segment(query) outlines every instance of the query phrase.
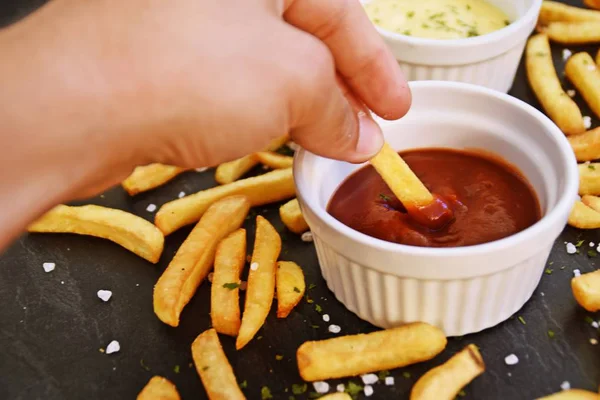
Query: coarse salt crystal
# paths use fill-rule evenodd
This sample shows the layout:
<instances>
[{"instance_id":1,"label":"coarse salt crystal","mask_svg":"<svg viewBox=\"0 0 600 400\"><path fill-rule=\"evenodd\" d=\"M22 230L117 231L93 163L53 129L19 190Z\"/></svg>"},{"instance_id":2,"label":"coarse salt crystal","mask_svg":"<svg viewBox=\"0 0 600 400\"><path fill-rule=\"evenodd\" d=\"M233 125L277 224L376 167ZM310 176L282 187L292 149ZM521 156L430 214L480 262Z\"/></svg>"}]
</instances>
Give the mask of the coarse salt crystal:
<instances>
[{"instance_id":1,"label":"coarse salt crystal","mask_svg":"<svg viewBox=\"0 0 600 400\"><path fill-rule=\"evenodd\" d=\"M178 195L178 198L183 198L185 196L185 192L181 191Z\"/></svg>"},{"instance_id":2,"label":"coarse salt crystal","mask_svg":"<svg viewBox=\"0 0 600 400\"><path fill-rule=\"evenodd\" d=\"M564 61L565 61L571 57L572 53L569 49L563 49L562 56Z\"/></svg>"},{"instance_id":3,"label":"coarse salt crystal","mask_svg":"<svg viewBox=\"0 0 600 400\"><path fill-rule=\"evenodd\" d=\"M255 271L259 268L259 264L257 262L253 262L252 264L251 262L250 269L254 271Z\"/></svg>"},{"instance_id":4,"label":"coarse salt crystal","mask_svg":"<svg viewBox=\"0 0 600 400\"><path fill-rule=\"evenodd\" d=\"M105 353L108 354L109 354L121 351L120 350L120 345L118 341L114 340L107 345Z\"/></svg>"},{"instance_id":5,"label":"coarse salt crystal","mask_svg":"<svg viewBox=\"0 0 600 400\"><path fill-rule=\"evenodd\" d=\"M339 392L344 392L345 390L345 385L343 384L338 384L336 388L336 391Z\"/></svg>"},{"instance_id":6,"label":"coarse salt crystal","mask_svg":"<svg viewBox=\"0 0 600 400\"><path fill-rule=\"evenodd\" d=\"M149 204L146 209L146 211L151 212L152 212L156 211L157 207L155 204Z\"/></svg>"},{"instance_id":7,"label":"coarse salt crystal","mask_svg":"<svg viewBox=\"0 0 600 400\"><path fill-rule=\"evenodd\" d=\"M515 365L519 362L518 358L515 354L511 354L505 357L505 363L508 365Z\"/></svg>"},{"instance_id":8,"label":"coarse salt crystal","mask_svg":"<svg viewBox=\"0 0 600 400\"><path fill-rule=\"evenodd\" d=\"M389 376L385 378L385 385L389 386L393 386L395 384L395 380L394 377L390 376Z\"/></svg>"},{"instance_id":9,"label":"coarse salt crystal","mask_svg":"<svg viewBox=\"0 0 600 400\"><path fill-rule=\"evenodd\" d=\"M55 268L56 264L52 262L47 262L43 263L43 268L46 273L53 271Z\"/></svg>"},{"instance_id":10,"label":"coarse salt crystal","mask_svg":"<svg viewBox=\"0 0 600 400\"><path fill-rule=\"evenodd\" d=\"M203 168L196 168L195 171L198 172L203 172L207 170L209 168L205 167L201 167Z\"/></svg>"},{"instance_id":11,"label":"coarse salt crystal","mask_svg":"<svg viewBox=\"0 0 600 400\"><path fill-rule=\"evenodd\" d=\"M139 287L139 283L136 283L136 287Z\"/></svg>"},{"instance_id":12,"label":"coarse salt crystal","mask_svg":"<svg viewBox=\"0 0 600 400\"><path fill-rule=\"evenodd\" d=\"M313 242L313 236L311 232L309 231L305 232L301 235L301 240L304 242Z\"/></svg>"},{"instance_id":13,"label":"coarse salt crystal","mask_svg":"<svg viewBox=\"0 0 600 400\"><path fill-rule=\"evenodd\" d=\"M577 250L576 246L572 243L571 244L570 242L566 244L566 250L568 254L574 254L578 251Z\"/></svg>"},{"instance_id":14,"label":"coarse salt crystal","mask_svg":"<svg viewBox=\"0 0 600 400\"><path fill-rule=\"evenodd\" d=\"M569 390L571 387L570 383L567 381L563 381L565 382L562 382L560 386L562 390Z\"/></svg>"},{"instance_id":15,"label":"coarse salt crystal","mask_svg":"<svg viewBox=\"0 0 600 400\"><path fill-rule=\"evenodd\" d=\"M589 245L590 247L594 247L595 245L595 243L594 242L590 242Z\"/></svg>"},{"instance_id":16,"label":"coarse salt crystal","mask_svg":"<svg viewBox=\"0 0 600 400\"><path fill-rule=\"evenodd\" d=\"M214 273L212 272L210 273L209 273L207 277L209 282L211 282L212 284Z\"/></svg>"},{"instance_id":17,"label":"coarse salt crystal","mask_svg":"<svg viewBox=\"0 0 600 400\"><path fill-rule=\"evenodd\" d=\"M600 252L600 243L599 243L596 249L596 251Z\"/></svg>"},{"instance_id":18,"label":"coarse salt crystal","mask_svg":"<svg viewBox=\"0 0 600 400\"><path fill-rule=\"evenodd\" d=\"M60 281L62 282L60 283L64 285L64 281Z\"/></svg>"},{"instance_id":19,"label":"coarse salt crystal","mask_svg":"<svg viewBox=\"0 0 600 400\"><path fill-rule=\"evenodd\" d=\"M361 376L361 378L364 384L367 385L371 385L377 382L378 381L378 377L376 374L370 373L371 374L366 374Z\"/></svg>"},{"instance_id":20,"label":"coarse salt crystal","mask_svg":"<svg viewBox=\"0 0 600 400\"><path fill-rule=\"evenodd\" d=\"M578 269L574 269L573 272L574 277L579 277L581 274L580 270Z\"/></svg>"},{"instance_id":21,"label":"coarse salt crystal","mask_svg":"<svg viewBox=\"0 0 600 400\"><path fill-rule=\"evenodd\" d=\"M113 293L109 290L98 290L97 295L99 298L105 302L106 302L111 298L112 294Z\"/></svg>"},{"instance_id":22,"label":"coarse salt crystal","mask_svg":"<svg viewBox=\"0 0 600 400\"><path fill-rule=\"evenodd\" d=\"M590 338L590 340L589 340L592 345L596 345L598 344L598 340L594 338Z\"/></svg>"},{"instance_id":23,"label":"coarse salt crystal","mask_svg":"<svg viewBox=\"0 0 600 400\"><path fill-rule=\"evenodd\" d=\"M583 122L585 129L589 129L591 127L592 123L591 117L589 116L583 116Z\"/></svg>"},{"instance_id":24,"label":"coarse salt crystal","mask_svg":"<svg viewBox=\"0 0 600 400\"><path fill-rule=\"evenodd\" d=\"M571 97L574 97L576 95L576 91L572 89L568 89L566 93Z\"/></svg>"},{"instance_id":25,"label":"coarse salt crystal","mask_svg":"<svg viewBox=\"0 0 600 400\"><path fill-rule=\"evenodd\" d=\"M329 332L338 334L341 330L341 327L337 325L333 324L331 324L328 328Z\"/></svg>"},{"instance_id":26,"label":"coarse salt crystal","mask_svg":"<svg viewBox=\"0 0 600 400\"><path fill-rule=\"evenodd\" d=\"M329 322L330 320L330 316L328 314L324 314L322 317L323 321L325 322Z\"/></svg>"},{"instance_id":27,"label":"coarse salt crystal","mask_svg":"<svg viewBox=\"0 0 600 400\"><path fill-rule=\"evenodd\" d=\"M542 295L540 296L545 296L545 293L543 292L539 293Z\"/></svg>"},{"instance_id":28,"label":"coarse salt crystal","mask_svg":"<svg viewBox=\"0 0 600 400\"><path fill-rule=\"evenodd\" d=\"M370 397L374 392L373 387L370 385L365 385L364 389L363 390L366 397Z\"/></svg>"},{"instance_id":29,"label":"coarse salt crystal","mask_svg":"<svg viewBox=\"0 0 600 400\"><path fill-rule=\"evenodd\" d=\"M321 381L317 381L319 382L314 382L313 385L315 391L320 394L327 393L329 390L329 385L327 382Z\"/></svg>"},{"instance_id":30,"label":"coarse salt crystal","mask_svg":"<svg viewBox=\"0 0 600 400\"><path fill-rule=\"evenodd\" d=\"M512 375L513 374L509 372L508 371L507 376L511 377Z\"/></svg>"},{"instance_id":31,"label":"coarse salt crystal","mask_svg":"<svg viewBox=\"0 0 600 400\"><path fill-rule=\"evenodd\" d=\"M597 329L600 327L600 326L597 321L592 321L591 326Z\"/></svg>"}]
</instances>

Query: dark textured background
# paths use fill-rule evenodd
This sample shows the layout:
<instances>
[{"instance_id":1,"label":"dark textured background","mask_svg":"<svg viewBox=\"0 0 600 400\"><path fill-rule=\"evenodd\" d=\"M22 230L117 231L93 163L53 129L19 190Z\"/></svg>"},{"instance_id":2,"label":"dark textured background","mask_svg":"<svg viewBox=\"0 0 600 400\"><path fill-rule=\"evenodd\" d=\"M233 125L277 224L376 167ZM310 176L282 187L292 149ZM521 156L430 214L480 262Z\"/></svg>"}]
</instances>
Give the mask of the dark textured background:
<instances>
[{"instance_id":1,"label":"dark textured background","mask_svg":"<svg viewBox=\"0 0 600 400\"><path fill-rule=\"evenodd\" d=\"M152 287L189 231L188 227L169 237L160 263L156 267L110 242L93 238L63 235L37 235L20 238L0 259L0 399L133 399L153 374L164 375L176 384L184 399L207 398L194 369L190 367L190 344L199 333L209 327L209 284L205 282L183 313L181 326L176 329L165 326L154 316L152 308ZM597 260L587 255L589 241L600 242L598 231L583 232L567 228L557 242L549 261L552 274L545 274L532 298L516 316L496 327L467 337L450 339L447 350L433 361L391 372L397 383L392 387L376 384L373 398L407 398L412 385L423 372L441 363L470 341L480 346L488 368L484 375L467 387L465 399L530 399L559 390L562 382L568 380L573 387L595 390L600 383L600 345L590 345L590 338L600 339L598 331L590 326L589 317L599 320L600 315L587 313L576 305L570 290L570 280L576 267L583 272L594 271ZM300 381L295 362L295 350L303 341L332 337L314 306L318 303L331 317L331 322L342 326L342 334L372 331L373 327L357 318L338 303L321 278L313 245L302 242L282 227L275 205L257 211L270 219L284 238L282 258L295 261L304 267L307 283L317 286L308 292L315 304L303 301L286 320L277 320L272 313L256 339L240 352L235 352L232 338L222 338L223 345L239 380L249 382L245 392L250 399L260 398L260 386L269 385L275 399L288 399L285 389ZM181 190L190 193L213 185L213 171L186 173L162 188L131 198L117 187L90 202L127 210L150 220L154 216L145 210L149 203L160 205L176 197ZM0 4L0 22L7 25L42 4L42 0L3 0ZM538 107L521 68L511 94ZM563 241L586 240L580 255L567 255ZM121 352L109 356L98 351L115 338L121 343ZM111 289L114 295L107 304L95 296L98 289ZM521 361L515 366L506 366L504 356L515 353ZM561 46L554 46L557 67L562 71ZM44 273L42 262L56 262L55 272ZM555 332L555 338L548 338L549 329ZM245 226L253 232L253 220ZM283 361L276 361L277 354L284 355ZM584 105L584 115L592 115ZM519 322L517 316L522 316L526 324Z\"/></svg>"}]
</instances>

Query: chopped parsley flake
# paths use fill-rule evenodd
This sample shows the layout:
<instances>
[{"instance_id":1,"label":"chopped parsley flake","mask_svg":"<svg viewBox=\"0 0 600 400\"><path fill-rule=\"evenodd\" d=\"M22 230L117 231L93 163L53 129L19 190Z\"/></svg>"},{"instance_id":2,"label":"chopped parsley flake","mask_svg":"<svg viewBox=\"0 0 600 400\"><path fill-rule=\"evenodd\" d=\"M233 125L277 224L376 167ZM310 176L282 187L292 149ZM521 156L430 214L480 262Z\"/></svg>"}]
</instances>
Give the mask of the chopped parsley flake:
<instances>
[{"instance_id":1,"label":"chopped parsley flake","mask_svg":"<svg viewBox=\"0 0 600 400\"><path fill-rule=\"evenodd\" d=\"M294 292L299 293L301 293L301 291L296 287L293 288Z\"/></svg>"},{"instance_id":2,"label":"chopped parsley flake","mask_svg":"<svg viewBox=\"0 0 600 400\"><path fill-rule=\"evenodd\" d=\"M598 253L594 250L588 250L587 254L588 254L589 257L594 257L598 256Z\"/></svg>"},{"instance_id":3,"label":"chopped parsley flake","mask_svg":"<svg viewBox=\"0 0 600 400\"><path fill-rule=\"evenodd\" d=\"M588 324L592 324L594 321L590 316L586 316L584 319Z\"/></svg>"},{"instance_id":4,"label":"chopped parsley flake","mask_svg":"<svg viewBox=\"0 0 600 400\"><path fill-rule=\"evenodd\" d=\"M427 24L423 23L422 26L423 29L428 29L431 27Z\"/></svg>"},{"instance_id":5,"label":"chopped parsley flake","mask_svg":"<svg viewBox=\"0 0 600 400\"><path fill-rule=\"evenodd\" d=\"M273 397L270 391L269 387L265 386L264 385L261 389L261 396L262 400L272 399Z\"/></svg>"},{"instance_id":6,"label":"chopped parsley flake","mask_svg":"<svg viewBox=\"0 0 600 400\"><path fill-rule=\"evenodd\" d=\"M472 27L467 31L467 37L475 37L480 35L480 34L476 28Z\"/></svg>"},{"instance_id":7,"label":"chopped parsley flake","mask_svg":"<svg viewBox=\"0 0 600 400\"><path fill-rule=\"evenodd\" d=\"M590 164L587 165L588 169L593 170L595 170L596 169L594 165Z\"/></svg>"},{"instance_id":8,"label":"chopped parsley flake","mask_svg":"<svg viewBox=\"0 0 600 400\"><path fill-rule=\"evenodd\" d=\"M239 385L240 387L240 388L244 389L247 388L248 385L247 380L242 381Z\"/></svg>"},{"instance_id":9,"label":"chopped parsley flake","mask_svg":"<svg viewBox=\"0 0 600 400\"><path fill-rule=\"evenodd\" d=\"M414 11L411 11L407 12L407 17L409 18L413 18L415 14L415 12Z\"/></svg>"},{"instance_id":10,"label":"chopped parsley flake","mask_svg":"<svg viewBox=\"0 0 600 400\"><path fill-rule=\"evenodd\" d=\"M307 295L306 297L306 301L309 305L310 304L314 303L314 300L310 298L311 297Z\"/></svg>"},{"instance_id":11,"label":"chopped parsley flake","mask_svg":"<svg viewBox=\"0 0 600 400\"><path fill-rule=\"evenodd\" d=\"M311 290L317 287L317 285L313 283L309 284L309 285L308 289Z\"/></svg>"},{"instance_id":12,"label":"chopped parsley flake","mask_svg":"<svg viewBox=\"0 0 600 400\"><path fill-rule=\"evenodd\" d=\"M308 395L309 399L316 399L322 396L322 395L316 392L310 392Z\"/></svg>"},{"instance_id":13,"label":"chopped parsley flake","mask_svg":"<svg viewBox=\"0 0 600 400\"><path fill-rule=\"evenodd\" d=\"M263 337L264 336L259 336L258 335L257 340L261 340Z\"/></svg>"},{"instance_id":14,"label":"chopped parsley flake","mask_svg":"<svg viewBox=\"0 0 600 400\"><path fill-rule=\"evenodd\" d=\"M356 396L362 392L363 388L362 386L352 381L351 381L346 385L345 390L345 392L349 394L349 395L353 397Z\"/></svg>"},{"instance_id":15,"label":"chopped parsley flake","mask_svg":"<svg viewBox=\"0 0 600 400\"><path fill-rule=\"evenodd\" d=\"M410 379L411 377L411 373L406 371L402 373L403 377L406 379Z\"/></svg>"},{"instance_id":16,"label":"chopped parsley flake","mask_svg":"<svg viewBox=\"0 0 600 400\"><path fill-rule=\"evenodd\" d=\"M321 306L319 304L315 304L315 310L319 313L321 313L323 311Z\"/></svg>"},{"instance_id":17,"label":"chopped parsley flake","mask_svg":"<svg viewBox=\"0 0 600 400\"><path fill-rule=\"evenodd\" d=\"M433 14L428 18L431 20L432 20L443 17L446 14L443 12L439 12L439 13Z\"/></svg>"},{"instance_id":18,"label":"chopped parsley flake","mask_svg":"<svg viewBox=\"0 0 600 400\"><path fill-rule=\"evenodd\" d=\"M140 365L144 370L149 371L151 370L151 368L145 364L144 360L142 359L140 359Z\"/></svg>"},{"instance_id":19,"label":"chopped parsley flake","mask_svg":"<svg viewBox=\"0 0 600 400\"><path fill-rule=\"evenodd\" d=\"M319 325L312 325L310 326L314 329L319 329Z\"/></svg>"},{"instance_id":20,"label":"chopped parsley flake","mask_svg":"<svg viewBox=\"0 0 600 400\"><path fill-rule=\"evenodd\" d=\"M553 269L547 268L546 270L545 268L545 273L549 275L551 275L553 271Z\"/></svg>"},{"instance_id":21,"label":"chopped parsley flake","mask_svg":"<svg viewBox=\"0 0 600 400\"><path fill-rule=\"evenodd\" d=\"M387 377L390 375L389 371L385 370L378 372L378 376L379 380L383 381Z\"/></svg>"},{"instance_id":22,"label":"chopped parsley flake","mask_svg":"<svg viewBox=\"0 0 600 400\"><path fill-rule=\"evenodd\" d=\"M526 325L526 321L525 320L522 316L518 316L518 319L521 324Z\"/></svg>"},{"instance_id":23,"label":"chopped parsley flake","mask_svg":"<svg viewBox=\"0 0 600 400\"><path fill-rule=\"evenodd\" d=\"M584 242L584 240L580 240L576 243L576 247L578 248L582 246Z\"/></svg>"},{"instance_id":24,"label":"chopped parsley flake","mask_svg":"<svg viewBox=\"0 0 600 400\"><path fill-rule=\"evenodd\" d=\"M467 10L471 10L471 5L467 4L466 7Z\"/></svg>"},{"instance_id":25,"label":"chopped parsley flake","mask_svg":"<svg viewBox=\"0 0 600 400\"><path fill-rule=\"evenodd\" d=\"M174 372L174 373L178 374L180 371L180 367L179 365L175 365L173 370Z\"/></svg>"},{"instance_id":26,"label":"chopped parsley flake","mask_svg":"<svg viewBox=\"0 0 600 400\"><path fill-rule=\"evenodd\" d=\"M548 333L548 337L552 339L553 337L554 339L555 333L555 332L551 330L548 330L547 335Z\"/></svg>"},{"instance_id":27,"label":"chopped parsley flake","mask_svg":"<svg viewBox=\"0 0 600 400\"><path fill-rule=\"evenodd\" d=\"M458 394L458 396L462 397L466 396L466 394L464 390L461 390Z\"/></svg>"},{"instance_id":28,"label":"chopped parsley flake","mask_svg":"<svg viewBox=\"0 0 600 400\"><path fill-rule=\"evenodd\" d=\"M543 52L536 52L535 55L539 57L543 57L547 55L547 53Z\"/></svg>"},{"instance_id":29,"label":"chopped parsley flake","mask_svg":"<svg viewBox=\"0 0 600 400\"><path fill-rule=\"evenodd\" d=\"M512 23L508 20L505 20L504 22L506 27L507 26L511 24Z\"/></svg>"},{"instance_id":30,"label":"chopped parsley flake","mask_svg":"<svg viewBox=\"0 0 600 400\"><path fill-rule=\"evenodd\" d=\"M280 361L284 358L283 355L279 355L278 353L275 357L276 360L279 361Z\"/></svg>"},{"instance_id":31,"label":"chopped parsley flake","mask_svg":"<svg viewBox=\"0 0 600 400\"><path fill-rule=\"evenodd\" d=\"M404 30L402 33L402 34L407 36L411 36L411 31L409 30Z\"/></svg>"},{"instance_id":32,"label":"chopped parsley flake","mask_svg":"<svg viewBox=\"0 0 600 400\"><path fill-rule=\"evenodd\" d=\"M227 283L223 284L223 288L230 289L228 290L233 290L239 288L241 284L233 282L231 283Z\"/></svg>"},{"instance_id":33,"label":"chopped parsley flake","mask_svg":"<svg viewBox=\"0 0 600 400\"><path fill-rule=\"evenodd\" d=\"M307 384L305 383L303 384L292 384L292 393L296 395L299 395L305 393L307 390Z\"/></svg>"},{"instance_id":34,"label":"chopped parsley flake","mask_svg":"<svg viewBox=\"0 0 600 400\"><path fill-rule=\"evenodd\" d=\"M201 369L204 371L207 371L210 367L209 366L205 366Z\"/></svg>"}]
</instances>

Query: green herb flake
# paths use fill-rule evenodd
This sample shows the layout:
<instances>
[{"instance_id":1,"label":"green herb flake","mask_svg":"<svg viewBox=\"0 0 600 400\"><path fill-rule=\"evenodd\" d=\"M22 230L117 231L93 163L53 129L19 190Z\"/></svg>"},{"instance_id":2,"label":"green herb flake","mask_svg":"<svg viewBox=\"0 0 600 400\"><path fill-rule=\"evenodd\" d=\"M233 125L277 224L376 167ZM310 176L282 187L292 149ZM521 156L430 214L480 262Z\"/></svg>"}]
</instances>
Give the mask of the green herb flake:
<instances>
[{"instance_id":1,"label":"green herb flake","mask_svg":"<svg viewBox=\"0 0 600 400\"><path fill-rule=\"evenodd\" d=\"M299 293L301 293L301 291L296 287L293 288L294 292Z\"/></svg>"},{"instance_id":2,"label":"green herb flake","mask_svg":"<svg viewBox=\"0 0 600 400\"><path fill-rule=\"evenodd\" d=\"M242 389L246 389L248 385L247 380L245 380L240 383L239 382L239 387Z\"/></svg>"},{"instance_id":3,"label":"green herb flake","mask_svg":"<svg viewBox=\"0 0 600 400\"><path fill-rule=\"evenodd\" d=\"M518 316L518 319L521 324L526 325L526 321L525 320L522 316Z\"/></svg>"},{"instance_id":4,"label":"green herb flake","mask_svg":"<svg viewBox=\"0 0 600 400\"><path fill-rule=\"evenodd\" d=\"M142 359L140 359L140 365L144 370L149 371L151 370L151 368L145 364L144 360Z\"/></svg>"},{"instance_id":5,"label":"green herb flake","mask_svg":"<svg viewBox=\"0 0 600 400\"><path fill-rule=\"evenodd\" d=\"M305 383L303 384L292 384L292 393L296 395L299 395L305 393L307 390L307 384Z\"/></svg>"},{"instance_id":6,"label":"green herb flake","mask_svg":"<svg viewBox=\"0 0 600 400\"><path fill-rule=\"evenodd\" d=\"M548 330L547 333L548 337L551 339L555 337L555 332L551 330Z\"/></svg>"},{"instance_id":7,"label":"green herb flake","mask_svg":"<svg viewBox=\"0 0 600 400\"><path fill-rule=\"evenodd\" d=\"M505 20L504 22L505 26L508 26L512 23L508 20Z\"/></svg>"},{"instance_id":8,"label":"green herb flake","mask_svg":"<svg viewBox=\"0 0 600 400\"><path fill-rule=\"evenodd\" d=\"M180 371L180 367L179 365L175 365L173 370L174 372L174 373L178 374Z\"/></svg>"},{"instance_id":9,"label":"green herb flake","mask_svg":"<svg viewBox=\"0 0 600 400\"><path fill-rule=\"evenodd\" d=\"M422 25L423 30L424 29L429 29L430 27L428 24L424 23Z\"/></svg>"},{"instance_id":10,"label":"green herb flake","mask_svg":"<svg viewBox=\"0 0 600 400\"><path fill-rule=\"evenodd\" d=\"M223 284L223 288L230 289L228 290L233 290L239 288L241 284L233 282L231 283L227 283Z\"/></svg>"},{"instance_id":11,"label":"green herb flake","mask_svg":"<svg viewBox=\"0 0 600 400\"><path fill-rule=\"evenodd\" d=\"M270 387L264 386L261 389L261 396L262 400L266 400L274 398L273 397L269 388Z\"/></svg>"},{"instance_id":12,"label":"green herb flake","mask_svg":"<svg viewBox=\"0 0 600 400\"><path fill-rule=\"evenodd\" d=\"M466 396L466 394L464 390L461 390L458 394L458 396L462 397Z\"/></svg>"},{"instance_id":13,"label":"green herb flake","mask_svg":"<svg viewBox=\"0 0 600 400\"><path fill-rule=\"evenodd\" d=\"M306 302L309 304L313 304L314 302L314 300L310 298L311 297L307 295L306 298Z\"/></svg>"},{"instance_id":14,"label":"green herb flake","mask_svg":"<svg viewBox=\"0 0 600 400\"><path fill-rule=\"evenodd\" d=\"M315 329L319 329L319 325L311 325L311 328Z\"/></svg>"},{"instance_id":15,"label":"green herb flake","mask_svg":"<svg viewBox=\"0 0 600 400\"><path fill-rule=\"evenodd\" d=\"M411 373L406 371L402 373L402 376L406 379L410 379L412 375L411 374Z\"/></svg>"},{"instance_id":16,"label":"green herb flake","mask_svg":"<svg viewBox=\"0 0 600 400\"><path fill-rule=\"evenodd\" d=\"M408 11L410 12L406 12L408 13L406 14L408 18L413 18L415 14L415 12L413 11Z\"/></svg>"},{"instance_id":17,"label":"green herb flake","mask_svg":"<svg viewBox=\"0 0 600 400\"><path fill-rule=\"evenodd\" d=\"M432 20L443 17L446 14L443 12L438 12L440 13L431 14L433 15L429 16L429 19Z\"/></svg>"},{"instance_id":18,"label":"green herb flake","mask_svg":"<svg viewBox=\"0 0 600 400\"><path fill-rule=\"evenodd\" d=\"M373 22L376 24L380 24L380 22L381 22L379 18L373 18Z\"/></svg>"},{"instance_id":19,"label":"green herb flake","mask_svg":"<svg viewBox=\"0 0 600 400\"><path fill-rule=\"evenodd\" d=\"M596 169L595 165L591 164L589 164L588 163L587 168L591 170L595 170Z\"/></svg>"},{"instance_id":20,"label":"green herb flake","mask_svg":"<svg viewBox=\"0 0 600 400\"><path fill-rule=\"evenodd\" d=\"M257 340L262 340L263 336L259 336L258 335Z\"/></svg>"},{"instance_id":21,"label":"green herb flake","mask_svg":"<svg viewBox=\"0 0 600 400\"><path fill-rule=\"evenodd\" d=\"M309 285L308 290L311 290L317 287L317 285L313 283L312 283L310 284Z\"/></svg>"},{"instance_id":22,"label":"green herb flake","mask_svg":"<svg viewBox=\"0 0 600 400\"><path fill-rule=\"evenodd\" d=\"M322 395L316 392L310 392L308 395L309 399L317 399L322 396Z\"/></svg>"},{"instance_id":23,"label":"green herb flake","mask_svg":"<svg viewBox=\"0 0 600 400\"><path fill-rule=\"evenodd\" d=\"M345 390L346 394L347 393L351 396L356 396L362 392L363 388L364 387L352 381L351 381L346 385Z\"/></svg>"},{"instance_id":24,"label":"green herb flake","mask_svg":"<svg viewBox=\"0 0 600 400\"><path fill-rule=\"evenodd\" d=\"M586 316L584 319L585 322L589 324L592 324L594 322L593 318L589 317L591 316Z\"/></svg>"},{"instance_id":25,"label":"green herb flake","mask_svg":"<svg viewBox=\"0 0 600 400\"><path fill-rule=\"evenodd\" d=\"M547 268L546 270L545 268L545 272L547 275L551 275L553 273L553 269Z\"/></svg>"},{"instance_id":26,"label":"green herb flake","mask_svg":"<svg viewBox=\"0 0 600 400\"><path fill-rule=\"evenodd\" d=\"M480 34L476 28L472 27L467 32L467 37L475 37L480 35Z\"/></svg>"},{"instance_id":27,"label":"green herb flake","mask_svg":"<svg viewBox=\"0 0 600 400\"><path fill-rule=\"evenodd\" d=\"M582 63L585 65L588 65L588 60L584 59L583 61L582 59Z\"/></svg>"},{"instance_id":28,"label":"green herb flake","mask_svg":"<svg viewBox=\"0 0 600 400\"><path fill-rule=\"evenodd\" d=\"M323 311L321 306L319 304L315 304L315 311L319 313L323 313L321 312Z\"/></svg>"},{"instance_id":29,"label":"green herb flake","mask_svg":"<svg viewBox=\"0 0 600 400\"><path fill-rule=\"evenodd\" d=\"M210 367L209 366L205 366L201 369L204 371L207 371Z\"/></svg>"},{"instance_id":30,"label":"green herb flake","mask_svg":"<svg viewBox=\"0 0 600 400\"><path fill-rule=\"evenodd\" d=\"M471 10L472 6L471 8L471 5L467 4L466 7L467 10Z\"/></svg>"},{"instance_id":31,"label":"green herb flake","mask_svg":"<svg viewBox=\"0 0 600 400\"><path fill-rule=\"evenodd\" d=\"M294 396L290 396L289 395L288 400L295 400L295 397Z\"/></svg>"},{"instance_id":32,"label":"green herb flake","mask_svg":"<svg viewBox=\"0 0 600 400\"><path fill-rule=\"evenodd\" d=\"M588 253L587 251L588 256L592 258L593 257L599 256L598 255L598 253L594 250L588 250Z\"/></svg>"},{"instance_id":33,"label":"green herb flake","mask_svg":"<svg viewBox=\"0 0 600 400\"><path fill-rule=\"evenodd\" d=\"M382 200L386 201L390 201L391 199L390 197L382 193L380 193L379 196Z\"/></svg>"},{"instance_id":34,"label":"green herb flake","mask_svg":"<svg viewBox=\"0 0 600 400\"><path fill-rule=\"evenodd\" d=\"M544 57L548 55L548 53L544 52L537 52L536 51L535 56L540 57Z\"/></svg>"},{"instance_id":35,"label":"green herb flake","mask_svg":"<svg viewBox=\"0 0 600 400\"><path fill-rule=\"evenodd\" d=\"M284 357L285 356L277 354L276 356L275 354L275 358L277 361L281 361Z\"/></svg>"},{"instance_id":36,"label":"green herb flake","mask_svg":"<svg viewBox=\"0 0 600 400\"><path fill-rule=\"evenodd\" d=\"M404 30L402 33L402 34L407 36L411 36L411 31L409 30Z\"/></svg>"},{"instance_id":37,"label":"green herb flake","mask_svg":"<svg viewBox=\"0 0 600 400\"><path fill-rule=\"evenodd\" d=\"M390 375L389 371L385 370L378 372L378 379L382 381L384 381L386 377L388 377Z\"/></svg>"},{"instance_id":38,"label":"green herb flake","mask_svg":"<svg viewBox=\"0 0 600 400\"><path fill-rule=\"evenodd\" d=\"M582 240L580 240L576 243L576 247L578 248L581 247L584 243L586 241Z\"/></svg>"}]
</instances>

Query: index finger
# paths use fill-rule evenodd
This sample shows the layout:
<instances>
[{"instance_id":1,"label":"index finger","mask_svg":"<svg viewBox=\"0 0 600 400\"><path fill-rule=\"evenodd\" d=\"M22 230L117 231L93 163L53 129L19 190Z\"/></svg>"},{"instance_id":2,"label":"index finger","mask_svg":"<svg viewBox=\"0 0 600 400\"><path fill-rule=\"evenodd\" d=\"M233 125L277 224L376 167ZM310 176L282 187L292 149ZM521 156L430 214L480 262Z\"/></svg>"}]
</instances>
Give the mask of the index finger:
<instances>
[{"instance_id":1,"label":"index finger","mask_svg":"<svg viewBox=\"0 0 600 400\"><path fill-rule=\"evenodd\" d=\"M284 18L289 23L304 31L317 37L327 45L333 55L338 72L362 101L377 114L386 119L396 119L401 117L407 112L411 102L410 90L398 64L367 16L358 0L285 0Z\"/></svg>"}]
</instances>

